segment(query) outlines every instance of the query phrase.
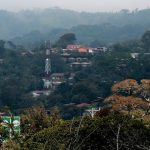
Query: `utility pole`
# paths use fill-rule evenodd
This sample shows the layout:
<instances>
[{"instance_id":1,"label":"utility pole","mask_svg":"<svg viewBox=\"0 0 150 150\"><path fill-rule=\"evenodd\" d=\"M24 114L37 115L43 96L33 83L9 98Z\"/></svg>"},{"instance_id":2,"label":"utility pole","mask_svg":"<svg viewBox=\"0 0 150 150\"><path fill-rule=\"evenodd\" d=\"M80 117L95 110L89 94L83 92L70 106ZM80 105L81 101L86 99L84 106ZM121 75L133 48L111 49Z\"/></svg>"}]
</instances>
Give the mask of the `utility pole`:
<instances>
[{"instance_id":1,"label":"utility pole","mask_svg":"<svg viewBox=\"0 0 150 150\"><path fill-rule=\"evenodd\" d=\"M90 115L93 119L94 117L94 115L101 110L100 106L98 109L94 108L88 109L86 110Z\"/></svg>"}]
</instances>

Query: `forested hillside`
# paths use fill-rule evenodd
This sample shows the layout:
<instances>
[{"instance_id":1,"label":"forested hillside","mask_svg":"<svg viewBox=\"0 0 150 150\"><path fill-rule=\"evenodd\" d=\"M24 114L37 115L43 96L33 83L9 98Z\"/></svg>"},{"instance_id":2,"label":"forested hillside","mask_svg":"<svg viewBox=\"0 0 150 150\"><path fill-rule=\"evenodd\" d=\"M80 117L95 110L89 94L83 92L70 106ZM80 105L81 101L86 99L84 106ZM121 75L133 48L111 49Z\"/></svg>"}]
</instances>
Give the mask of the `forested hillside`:
<instances>
[{"instance_id":1,"label":"forested hillside","mask_svg":"<svg viewBox=\"0 0 150 150\"><path fill-rule=\"evenodd\" d=\"M149 0L43 0L0 0L0 150L150 150L150 4Z\"/></svg>"},{"instance_id":2,"label":"forested hillside","mask_svg":"<svg viewBox=\"0 0 150 150\"><path fill-rule=\"evenodd\" d=\"M35 90L39 90L43 89L43 83L42 79L44 75L45 55L45 50L42 46L37 50L32 52L31 54L27 51L25 51L28 55L24 55L24 51L13 50L7 49L4 47L5 41L1 41L0 54L1 54L0 73L0 102L2 108L8 106L12 111L17 112L23 109L36 104L40 103L44 105L48 108L53 108L51 107L58 106L62 111L62 116L69 118L75 115L79 115L83 110L79 113L75 107L66 109L65 104L76 103L74 104L86 103L90 103L94 101L99 97L101 97L100 105L103 105L103 99L110 95L110 90L112 85L117 82L127 79L134 79L139 82L143 79L149 79L150 71L149 69L150 65L149 58L150 46L149 42L150 38L150 34L148 30L141 38L139 41L133 41L115 44L113 46L109 47L109 51L100 53L96 55L88 54L75 54L79 57L85 57L89 58L92 64L89 68L79 68L74 70L70 69L68 65L61 56L61 51L58 47L58 51L52 55L52 73L74 73L75 75L73 81L73 85L68 82L62 83L51 95L47 96L41 96L36 99L33 98L31 92ZM134 59L130 53L138 53L138 57ZM58 42L57 40L56 45L57 47Z\"/></svg>"},{"instance_id":3,"label":"forested hillside","mask_svg":"<svg viewBox=\"0 0 150 150\"><path fill-rule=\"evenodd\" d=\"M150 22L149 19L150 10L148 9L141 10L137 10L130 12L127 10L123 10L119 12L111 13L113 12L100 12L96 13L78 12L56 8L48 8L50 9L39 10L41 9L31 10L27 10L15 13L6 11L0 11L0 20L4 20L0 22L0 34L1 32L0 39L12 39L17 44L24 45L31 48L34 44L34 46L46 39L50 39L54 41L59 38L59 36L65 33L70 32L74 32L77 36L80 42L90 44L95 41L96 41L102 44L115 42L119 40L120 41L138 38L141 36L144 31L149 29Z\"/></svg>"}]
</instances>

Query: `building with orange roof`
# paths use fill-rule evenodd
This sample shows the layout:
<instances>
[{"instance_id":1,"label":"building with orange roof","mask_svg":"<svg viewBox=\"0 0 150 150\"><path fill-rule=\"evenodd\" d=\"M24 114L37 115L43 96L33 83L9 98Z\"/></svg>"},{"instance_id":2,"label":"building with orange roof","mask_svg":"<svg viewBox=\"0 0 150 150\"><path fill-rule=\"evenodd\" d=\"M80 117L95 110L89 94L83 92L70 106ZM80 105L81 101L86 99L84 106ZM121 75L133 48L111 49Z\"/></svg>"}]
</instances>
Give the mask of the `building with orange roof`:
<instances>
[{"instance_id":1,"label":"building with orange roof","mask_svg":"<svg viewBox=\"0 0 150 150\"><path fill-rule=\"evenodd\" d=\"M88 48L84 47L80 47L82 48L78 48L78 52L81 53L88 53Z\"/></svg>"}]
</instances>

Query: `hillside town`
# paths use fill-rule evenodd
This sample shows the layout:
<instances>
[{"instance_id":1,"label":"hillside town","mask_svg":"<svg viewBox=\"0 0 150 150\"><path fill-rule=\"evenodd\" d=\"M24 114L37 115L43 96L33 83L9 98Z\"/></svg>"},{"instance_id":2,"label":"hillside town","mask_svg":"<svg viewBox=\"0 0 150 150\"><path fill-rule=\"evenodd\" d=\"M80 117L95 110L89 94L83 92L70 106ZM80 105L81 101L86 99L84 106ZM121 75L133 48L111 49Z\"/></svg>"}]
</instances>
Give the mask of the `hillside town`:
<instances>
[{"instance_id":1,"label":"hillside town","mask_svg":"<svg viewBox=\"0 0 150 150\"><path fill-rule=\"evenodd\" d=\"M0 0L0 87L0 150L150 150L150 46L150 15L149 2L146 0L126 0L125 2L117 0L110 0L104 1L100 0L86 1L82 0L78 1L72 0L35 0L15 0L11 1L7 0Z\"/></svg>"}]
</instances>

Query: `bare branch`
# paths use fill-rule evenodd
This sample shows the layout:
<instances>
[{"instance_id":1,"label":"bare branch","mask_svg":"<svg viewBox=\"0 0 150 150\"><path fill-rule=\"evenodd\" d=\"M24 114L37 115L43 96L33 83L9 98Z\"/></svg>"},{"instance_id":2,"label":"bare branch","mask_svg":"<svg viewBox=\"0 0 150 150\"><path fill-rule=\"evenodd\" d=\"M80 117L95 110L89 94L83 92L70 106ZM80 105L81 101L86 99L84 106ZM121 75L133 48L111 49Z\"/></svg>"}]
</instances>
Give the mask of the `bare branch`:
<instances>
[{"instance_id":1,"label":"bare branch","mask_svg":"<svg viewBox=\"0 0 150 150\"><path fill-rule=\"evenodd\" d=\"M116 149L119 150L119 138L121 126L119 123L117 134L117 139L116 140L117 144L116 142L117 146L116 144Z\"/></svg>"}]
</instances>

